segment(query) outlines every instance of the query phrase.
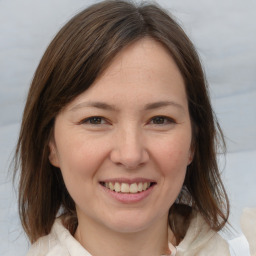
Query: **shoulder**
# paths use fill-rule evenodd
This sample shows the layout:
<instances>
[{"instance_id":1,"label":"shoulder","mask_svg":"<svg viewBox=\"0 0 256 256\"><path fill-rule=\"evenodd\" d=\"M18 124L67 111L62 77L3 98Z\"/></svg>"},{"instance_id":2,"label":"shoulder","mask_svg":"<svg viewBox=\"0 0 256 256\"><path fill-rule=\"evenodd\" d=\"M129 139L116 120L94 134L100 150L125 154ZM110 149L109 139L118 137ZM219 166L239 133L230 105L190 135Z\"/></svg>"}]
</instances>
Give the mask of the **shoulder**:
<instances>
[{"instance_id":1,"label":"shoulder","mask_svg":"<svg viewBox=\"0 0 256 256\"><path fill-rule=\"evenodd\" d=\"M27 255L28 256L57 256L55 255L64 256L91 256L78 242L63 225L60 219L56 219L56 220L49 235L42 237L35 242L31 247Z\"/></svg>"},{"instance_id":2,"label":"shoulder","mask_svg":"<svg viewBox=\"0 0 256 256\"><path fill-rule=\"evenodd\" d=\"M177 247L177 256L190 256L194 255L203 256L203 255L212 256L220 255L225 256L229 256L230 254L229 250L229 246L225 239L222 238L217 232L213 231L203 218L199 213L193 215L190 225L185 237L182 241Z\"/></svg>"}]
</instances>

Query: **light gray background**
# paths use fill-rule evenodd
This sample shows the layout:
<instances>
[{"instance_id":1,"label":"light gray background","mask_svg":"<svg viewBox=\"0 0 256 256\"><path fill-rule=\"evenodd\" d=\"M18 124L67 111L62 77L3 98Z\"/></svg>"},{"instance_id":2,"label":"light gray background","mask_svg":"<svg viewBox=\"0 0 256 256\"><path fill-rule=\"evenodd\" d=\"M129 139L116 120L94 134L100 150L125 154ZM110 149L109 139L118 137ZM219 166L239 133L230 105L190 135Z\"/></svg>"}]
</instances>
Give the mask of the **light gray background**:
<instances>
[{"instance_id":1,"label":"light gray background","mask_svg":"<svg viewBox=\"0 0 256 256\"><path fill-rule=\"evenodd\" d=\"M208 78L213 106L226 136L228 147L228 152L225 165L223 157L220 157L220 163L223 168L223 176L231 201L231 223L235 227L236 232L223 234L230 239L236 236L241 232L239 226L239 220L243 207L256 207L256 190L255 186L256 178L256 0L161 0L156 1L174 14L194 43L199 52ZM12 187L11 178L8 174L8 169L15 145L18 133L26 95L34 72L39 61L48 44L60 27L76 13L95 1L69 0L0 0L0 140L0 255L25 255L28 245L19 223L16 205L16 195Z\"/></svg>"}]
</instances>

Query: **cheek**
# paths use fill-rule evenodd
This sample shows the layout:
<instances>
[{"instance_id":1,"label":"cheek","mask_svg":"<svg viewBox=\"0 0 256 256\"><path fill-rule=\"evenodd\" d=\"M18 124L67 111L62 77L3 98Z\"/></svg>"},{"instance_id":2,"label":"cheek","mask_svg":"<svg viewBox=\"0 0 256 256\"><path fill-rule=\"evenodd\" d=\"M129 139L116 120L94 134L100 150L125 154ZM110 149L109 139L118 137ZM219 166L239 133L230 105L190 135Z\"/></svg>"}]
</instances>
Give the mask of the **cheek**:
<instances>
[{"instance_id":1,"label":"cheek","mask_svg":"<svg viewBox=\"0 0 256 256\"><path fill-rule=\"evenodd\" d=\"M97 172L100 168L104 159L106 150L102 147L97 146L96 144L84 143L74 140L70 143L62 144L61 152L59 152L60 162L60 167L64 182L69 193L75 202L79 205L85 200L93 196L93 188L97 180L96 178Z\"/></svg>"},{"instance_id":2,"label":"cheek","mask_svg":"<svg viewBox=\"0 0 256 256\"><path fill-rule=\"evenodd\" d=\"M158 144L158 148L154 153L158 171L162 178L159 184L163 193L161 202L166 206L165 210L168 211L170 207L178 196L183 185L186 173L188 162L190 147L189 143L180 140L176 137L175 139L164 140L164 142Z\"/></svg>"},{"instance_id":3,"label":"cheek","mask_svg":"<svg viewBox=\"0 0 256 256\"><path fill-rule=\"evenodd\" d=\"M155 153L156 158L159 164L162 168L160 169L167 174L174 174L178 172L179 173L184 171L185 173L186 169L186 168L189 163L190 155L190 145L189 140L184 139L180 138L180 139L176 137L175 139L170 139L158 144L159 145Z\"/></svg>"},{"instance_id":4,"label":"cheek","mask_svg":"<svg viewBox=\"0 0 256 256\"><path fill-rule=\"evenodd\" d=\"M75 180L84 181L88 181L88 177L94 176L97 169L98 169L102 162L106 153L106 149L96 143L91 143L87 140L84 139L78 136L77 138L73 138L69 137L66 141L60 141L58 148L58 156L60 164L60 168L62 172L64 179L69 182L70 180L77 181Z\"/></svg>"}]
</instances>

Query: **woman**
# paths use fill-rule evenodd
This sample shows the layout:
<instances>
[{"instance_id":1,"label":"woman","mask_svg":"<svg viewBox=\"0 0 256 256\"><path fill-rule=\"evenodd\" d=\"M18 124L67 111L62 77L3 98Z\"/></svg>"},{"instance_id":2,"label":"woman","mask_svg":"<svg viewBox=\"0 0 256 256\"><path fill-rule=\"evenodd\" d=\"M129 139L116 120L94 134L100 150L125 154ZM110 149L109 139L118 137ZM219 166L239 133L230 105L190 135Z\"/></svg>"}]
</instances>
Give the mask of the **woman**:
<instances>
[{"instance_id":1,"label":"woman","mask_svg":"<svg viewBox=\"0 0 256 256\"><path fill-rule=\"evenodd\" d=\"M216 159L218 147L224 144L222 133L212 111L208 95L206 83L200 62L192 43L175 21L159 7L149 4L137 6L125 1L103 1L84 10L68 22L55 37L44 54L33 79L26 103L16 154L16 168L20 167L19 203L21 220L25 231L33 245L28 255L225 255L229 255L227 243L216 233L226 225L229 211L228 199L220 177Z\"/></svg>"}]
</instances>

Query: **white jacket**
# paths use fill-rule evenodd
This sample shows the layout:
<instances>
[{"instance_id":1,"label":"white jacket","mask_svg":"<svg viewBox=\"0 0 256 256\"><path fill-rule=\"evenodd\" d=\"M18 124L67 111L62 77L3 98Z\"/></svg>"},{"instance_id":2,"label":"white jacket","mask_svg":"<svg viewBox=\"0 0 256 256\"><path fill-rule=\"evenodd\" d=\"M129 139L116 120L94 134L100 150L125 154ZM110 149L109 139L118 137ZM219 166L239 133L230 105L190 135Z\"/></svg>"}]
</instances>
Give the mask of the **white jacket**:
<instances>
[{"instance_id":1,"label":"white jacket","mask_svg":"<svg viewBox=\"0 0 256 256\"><path fill-rule=\"evenodd\" d=\"M230 255L228 245L226 241L217 233L211 230L210 228L199 214L193 218L190 225L185 237L182 241L176 248L176 252L174 252L174 247L169 243L170 250L173 252L171 255L180 256L226 256ZM62 224L60 219L56 219L50 234L46 236L40 238L37 242L33 244L28 253L27 256L92 256L69 232Z\"/></svg>"}]
</instances>

